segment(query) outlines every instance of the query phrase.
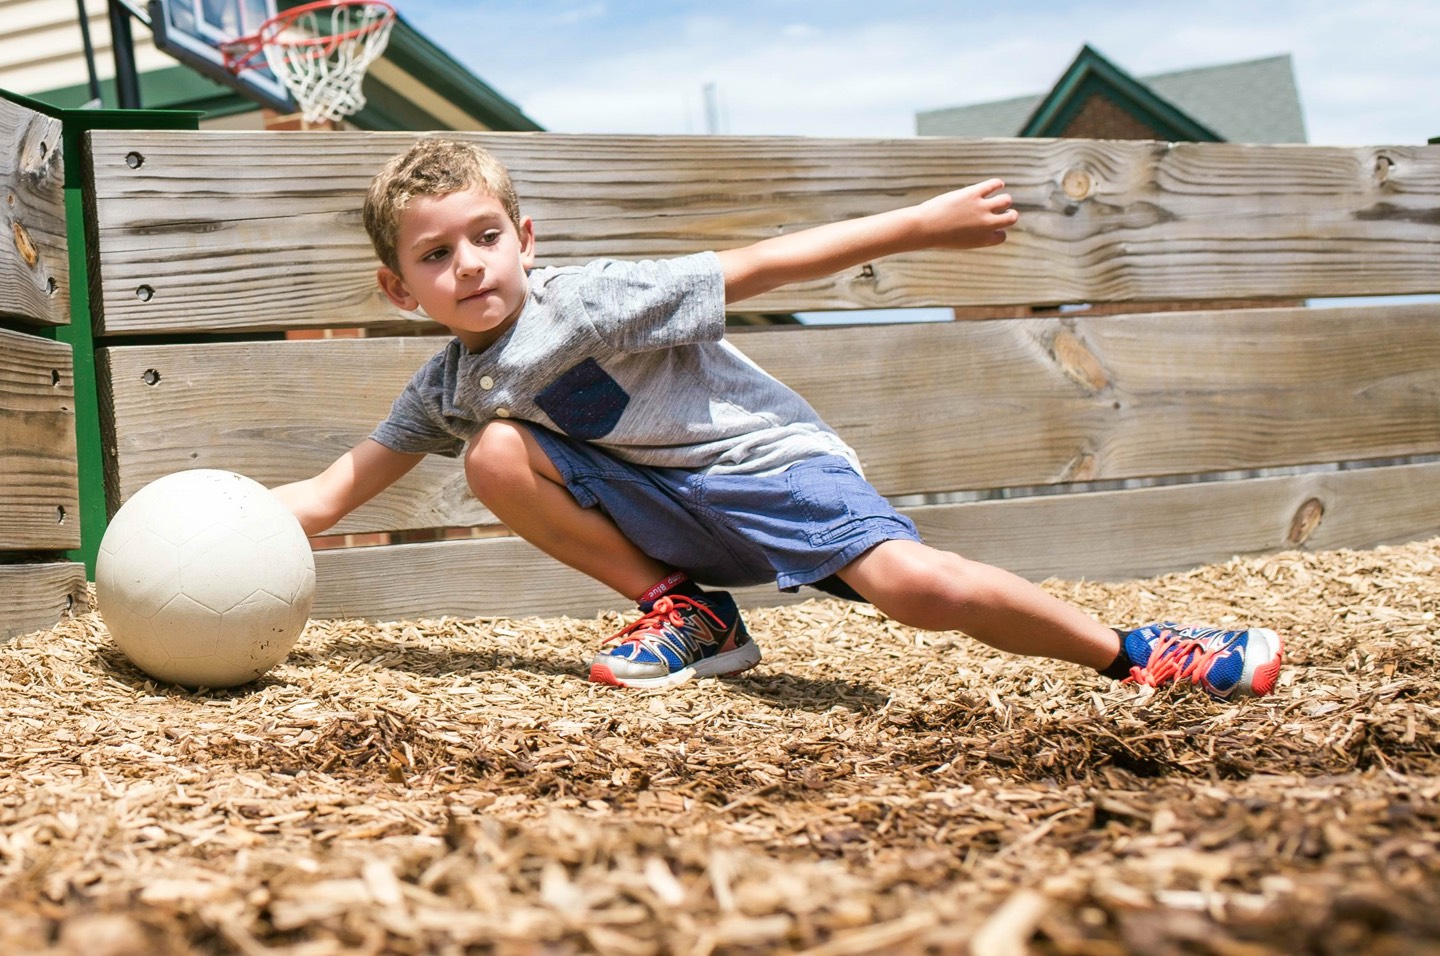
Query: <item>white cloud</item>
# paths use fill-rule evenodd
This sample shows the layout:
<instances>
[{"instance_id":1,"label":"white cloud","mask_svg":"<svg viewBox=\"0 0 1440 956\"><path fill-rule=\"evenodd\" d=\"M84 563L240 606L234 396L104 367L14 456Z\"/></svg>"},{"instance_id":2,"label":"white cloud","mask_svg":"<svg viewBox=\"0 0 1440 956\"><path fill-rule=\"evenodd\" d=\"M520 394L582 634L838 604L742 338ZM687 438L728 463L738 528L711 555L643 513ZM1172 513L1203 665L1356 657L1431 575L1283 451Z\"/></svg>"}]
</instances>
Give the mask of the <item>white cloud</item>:
<instances>
[{"instance_id":1,"label":"white cloud","mask_svg":"<svg viewBox=\"0 0 1440 956\"><path fill-rule=\"evenodd\" d=\"M581 23L595 21L603 17L609 12L605 2L595 2L576 6L567 10L560 11L553 19L556 24L570 26Z\"/></svg>"},{"instance_id":2,"label":"white cloud","mask_svg":"<svg viewBox=\"0 0 1440 956\"><path fill-rule=\"evenodd\" d=\"M969 4L894 0L881 4L849 0L731 0L724 5L688 0L643 3L638 0L532 0L471 5L469 0L402 0L403 15L547 128L561 131L675 133L703 131L703 84L717 83L726 132L741 134L904 136L913 133L916 111L1045 92L1085 42L1135 75L1292 53L1312 143L1417 143L1440 133L1440 59L1433 54L1440 31L1440 4L1430 0L1376 0L1320 5L1308 0L1211 0L1205 4L1166 0L1139 5L1117 0L1005 3L981 9Z\"/></svg>"}]
</instances>

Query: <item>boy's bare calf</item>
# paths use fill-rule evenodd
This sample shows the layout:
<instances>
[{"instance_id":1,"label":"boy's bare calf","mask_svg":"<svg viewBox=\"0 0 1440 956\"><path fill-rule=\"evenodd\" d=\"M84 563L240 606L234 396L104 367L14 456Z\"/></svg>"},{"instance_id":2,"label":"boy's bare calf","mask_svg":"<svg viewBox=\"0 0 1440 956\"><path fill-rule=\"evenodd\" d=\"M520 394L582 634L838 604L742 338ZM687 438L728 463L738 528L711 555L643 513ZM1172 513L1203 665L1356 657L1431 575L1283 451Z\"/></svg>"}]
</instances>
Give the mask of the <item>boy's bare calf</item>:
<instances>
[{"instance_id":1,"label":"boy's bare calf","mask_svg":"<svg viewBox=\"0 0 1440 956\"><path fill-rule=\"evenodd\" d=\"M1115 658L1117 633L1035 585L1007 571L911 541L895 540L881 543L840 571L839 576L880 610L901 623L929 630L959 630L1001 650L1018 654L1056 657L1101 670Z\"/></svg>"}]
</instances>

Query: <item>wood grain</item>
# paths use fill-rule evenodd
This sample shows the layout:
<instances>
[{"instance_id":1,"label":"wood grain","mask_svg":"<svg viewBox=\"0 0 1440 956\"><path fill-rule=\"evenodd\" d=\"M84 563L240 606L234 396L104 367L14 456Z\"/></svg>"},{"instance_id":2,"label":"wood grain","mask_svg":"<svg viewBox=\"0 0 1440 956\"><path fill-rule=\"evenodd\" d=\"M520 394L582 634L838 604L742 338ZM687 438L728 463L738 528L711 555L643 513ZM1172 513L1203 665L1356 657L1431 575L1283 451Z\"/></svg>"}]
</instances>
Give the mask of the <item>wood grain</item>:
<instances>
[{"instance_id":1,"label":"wood grain","mask_svg":"<svg viewBox=\"0 0 1440 956\"><path fill-rule=\"evenodd\" d=\"M61 122L0 98L0 218L5 232L0 238L0 315L31 324L52 325L69 323L69 273L64 196L63 152L61 144Z\"/></svg>"},{"instance_id":2,"label":"wood grain","mask_svg":"<svg viewBox=\"0 0 1440 956\"><path fill-rule=\"evenodd\" d=\"M731 340L770 372L799 390L859 453L871 483L890 495L1126 479L1440 453L1440 304L1331 309L1287 309L839 328L770 329L737 333ZM369 433L411 375L443 342L433 337L123 347L101 350L101 367L108 372L118 500L163 474L190 467L228 468L270 485L314 475ZM486 524L491 518L469 495L458 462L432 458L336 529L345 532Z\"/></svg>"},{"instance_id":3,"label":"wood grain","mask_svg":"<svg viewBox=\"0 0 1440 956\"><path fill-rule=\"evenodd\" d=\"M1279 477L1216 481L1085 494L1044 496L952 506L929 506L908 511L928 542L1031 578L1124 580L1225 561L1237 555L1258 555L1300 546L1309 550L1363 549L1440 535L1440 498L1433 493L1440 478L1440 464L1430 463L1308 473Z\"/></svg>"},{"instance_id":4,"label":"wood grain","mask_svg":"<svg viewBox=\"0 0 1440 956\"><path fill-rule=\"evenodd\" d=\"M736 306L748 311L1368 295L1440 292L1434 253L1440 238L1440 146L1335 147L1057 140L881 140L721 137L642 137L471 133L510 165L527 213L536 219L541 265L565 264L602 256L657 257L738 245L821 223L895 208L992 175L1004 177L1023 218L1005 245L991 250L897 255L826 280L796 285ZM384 324L397 317L374 288L374 261L358 217L362 192L383 161L409 144L415 134L334 133L320 157L307 133L97 131L90 134L104 332L240 330Z\"/></svg>"},{"instance_id":5,"label":"wood grain","mask_svg":"<svg viewBox=\"0 0 1440 956\"><path fill-rule=\"evenodd\" d=\"M74 388L70 346L47 339L0 329L0 550L61 550L80 546Z\"/></svg>"},{"instance_id":6,"label":"wood grain","mask_svg":"<svg viewBox=\"0 0 1440 956\"><path fill-rule=\"evenodd\" d=\"M782 331L739 334L733 340L756 361L795 388L859 451L868 478L888 495L1203 473L1440 452L1440 304L1342 309L1270 309Z\"/></svg>"},{"instance_id":7,"label":"wood grain","mask_svg":"<svg viewBox=\"0 0 1440 956\"><path fill-rule=\"evenodd\" d=\"M74 609L86 607L86 576L83 564L67 562L36 564L0 564L0 644L18 635L52 627Z\"/></svg>"},{"instance_id":8,"label":"wood grain","mask_svg":"<svg viewBox=\"0 0 1440 956\"><path fill-rule=\"evenodd\" d=\"M1315 550L1367 548L1440 534L1439 463L1310 474L907 509L929 544L1008 569L1030 579L1117 580L1161 574L1244 555L1301 547ZM407 619L443 616L591 616L603 609L626 609L630 603L596 583L550 559L517 538L496 538L318 552L315 618ZM746 606L771 605L817 595L808 589L795 596L783 595L768 586L737 591Z\"/></svg>"},{"instance_id":9,"label":"wood grain","mask_svg":"<svg viewBox=\"0 0 1440 956\"><path fill-rule=\"evenodd\" d=\"M114 457L107 475L112 510L150 481L172 472L192 468L219 468L242 473L270 487L316 474L368 435L417 368L448 340L443 338L395 338L115 347L96 351L102 383L102 420ZM336 533L492 524L494 519L470 494L458 462L431 455L397 484L334 528Z\"/></svg>"}]
</instances>

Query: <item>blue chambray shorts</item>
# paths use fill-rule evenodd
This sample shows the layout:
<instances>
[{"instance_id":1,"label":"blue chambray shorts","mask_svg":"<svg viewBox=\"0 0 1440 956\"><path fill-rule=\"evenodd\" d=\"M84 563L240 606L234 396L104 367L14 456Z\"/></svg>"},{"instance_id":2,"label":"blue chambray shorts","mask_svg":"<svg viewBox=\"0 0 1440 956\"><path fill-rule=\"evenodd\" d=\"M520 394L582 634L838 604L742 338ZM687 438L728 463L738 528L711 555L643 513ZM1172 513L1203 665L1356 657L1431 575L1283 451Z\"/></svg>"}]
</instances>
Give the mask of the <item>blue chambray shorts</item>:
<instances>
[{"instance_id":1,"label":"blue chambray shorts","mask_svg":"<svg viewBox=\"0 0 1440 956\"><path fill-rule=\"evenodd\" d=\"M880 542L895 539L921 541L913 521L900 514L843 457L828 455L805 461L774 475L713 475L686 469L658 468L627 463L588 443L576 441L531 423L525 423L564 479L567 488L583 508L598 507L612 519L626 537L654 559L685 572L702 584L731 587L775 582L780 590L793 591L805 584L842 598L864 600L834 574Z\"/></svg>"}]
</instances>

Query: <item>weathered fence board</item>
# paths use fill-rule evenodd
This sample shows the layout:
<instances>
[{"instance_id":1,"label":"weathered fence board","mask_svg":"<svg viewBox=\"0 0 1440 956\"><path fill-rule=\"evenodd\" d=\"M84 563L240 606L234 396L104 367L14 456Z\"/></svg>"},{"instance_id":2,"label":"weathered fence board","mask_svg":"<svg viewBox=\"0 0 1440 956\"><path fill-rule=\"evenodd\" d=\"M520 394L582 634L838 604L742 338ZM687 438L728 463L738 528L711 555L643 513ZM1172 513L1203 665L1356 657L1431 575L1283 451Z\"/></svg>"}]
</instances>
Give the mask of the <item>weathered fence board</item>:
<instances>
[{"instance_id":1,"label":"weathered fence board","mask_svg":"<svg viewBox=\"0 0 1440 956\"><path fill-rule=\"evenodd\" d=\"M78 469L76 453L74 388L70 346L50 340L0 329L0 550L62 550L80 546L78 508Z\"/></svg>"},{"instance_id":2,"label":"weathered fence board","mask_svg":"<svg viewBox=\"0 0 1440 956\"><path fill-rule=\"evenodd\" d=\"M951 506L933 506L909 510L926 541L1037 580L1047 578L1121 580L1302 546L1310 550L1361 549L1440 535L1440 464L1427 463L1198 483L1082 494L1053 495Z\"/></svg>"},{"instance_id":3,"label":"weathered fence board","mask_svg":"<svg viewBox=\"0 0 1440 956\"><path fill-rule=\"evenodd\" d=\"M5 235L0 237L0 315L33 324L55 325L69 322L68 260L63 187L63 157L60 121L0 98L0 198Z\"/></svg>"},{"instance_id":4,"label":"weathered fence board","mask_svg":"<svg viewBox=\"0 0 1440 956\"><path fill-rule=\"evenodd\" d=\"M1006 245L978 253L925 253L891 257L831 279L794 286L740 305L746 312L808 309L1403 294L1440 291L1434 253L1440 240L1440 146L1349 148L1060 140L859 140L723 137L641 137L491 134L463 134L493 148L513 170L525 211L536 219L541 265L607 256L663 256L734 245L819 223L888 209L990 176L1004 177L1024 217ZM311 133L91 132L103 329L106 333L243 330L380 324L397 318L374 288L373 259L359 219L359 201L373 173L414 134L333 133L319 155Z\"/></svg>"},{"instance_id":5,"label":"weathered fence board","mask_svg":"<svg viewBox=\"0 0 1440 956\"><path fill-rule=\"evenodd\" d=\"M106 477L114 506L154 479L187 468L211 467L241 472L268 486L313 475L366 436L383 417L414 371L448 340L441 338L396 338L119 347L98 350L97 361L106 390L102 397L102 420L115 457ZM409 475L336 527L336 533L489 524L494 520L469 492L457 463L431 455Z\"/></svg>"},{"instance_id":6,"label":"weathered fence board","mask_svg":"<svg viewBox=\"0 0 1440 956\"><path fill-rule=\"evenodd\" d=\"M1249 469L1440 452L1440 304L1324 310L1286 309L895 326L746 331L731 340L770 372L798 389L857 449L873 484L892 495ZM103 350L113 401L116 493L121 501L156 477L188 467L228 467L270 485L313 474L369 432L412 373L442 343L434 338L380 339L125 347ZM485 524L490 516L469 495L458 463L432 458L336 530L349 532Z\"/></svg>"},{"instance_id":7,"label":"weathered fence board","mask_svg":"<svg viewBox=\"0 0 1440 956\"><path fill-rule=\"evenodd\" d=\"M76 606L86 607L86 576L83 564L64 562L45 564L0 564L0 642L31 631L51 628Z\"/></svg>"},{"instance_id":8,"label":"weathered fence board","mask_svg":"<svg viewBox=\"0 0 1440 956\"><path fill-rule=\"evenodd\" d=\"M1402 307L1249 310L1075 318L751 333L733 338L753 359L801 392L860 453L869 479L889 495L1211 472L1440 452L1440 303Z\"/></svg>"},{"instance_id":9,"label":"weathered fence board","mask_svg":"<svg viewBox=\"0 0 1440 956\"><path fill-rule=\"evenodd\" d=\"M1439 463L1080 494L907 509L930 544L1034 578L1112 580L1190 568L1197 564L1302 545L1316 549L1366 548L1440 533ZM564 568L518 538L497 538L317 552L317 617L391 619L445 616L594 615L599 608L629 608L631 603L577 572ZM807 589L792 597L766 586L739 590L743 604L770 605L820 595Z\"/></svg>"}]
</instances>

